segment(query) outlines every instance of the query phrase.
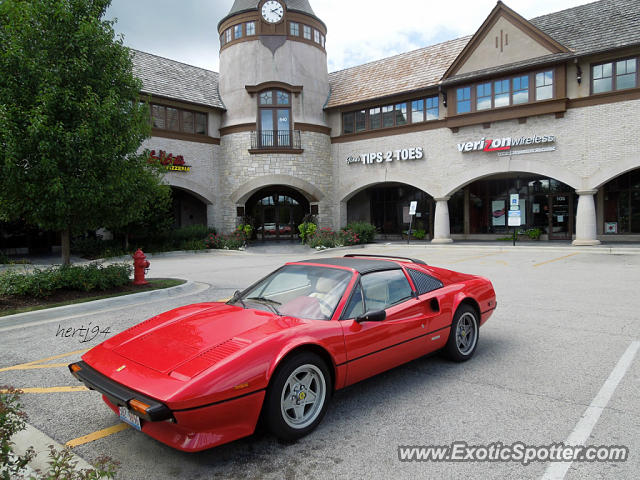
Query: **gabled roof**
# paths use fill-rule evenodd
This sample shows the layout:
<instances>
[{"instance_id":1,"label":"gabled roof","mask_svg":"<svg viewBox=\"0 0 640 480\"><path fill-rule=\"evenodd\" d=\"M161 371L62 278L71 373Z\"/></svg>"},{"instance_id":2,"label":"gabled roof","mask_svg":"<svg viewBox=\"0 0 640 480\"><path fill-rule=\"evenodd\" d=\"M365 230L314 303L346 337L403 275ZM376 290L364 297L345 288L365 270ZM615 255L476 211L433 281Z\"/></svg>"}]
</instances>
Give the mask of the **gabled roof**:
<instances>
[{"instance_id":1,"label":"gabled roof","mask_svg":"<svg viewBox=\"0 0 640 480\"><path fill-rule=\"evenodd\" d=\"M640 0L600 0L595 2L526 20L501 2L498 3L487 19L473 37L465 37L336 72L330 74L331 94L326 107L333 108L388 97L421 89L437 86L441 80L444 85L479 77L510 72L545 64L561 62L580 56L621 48L640 45ZM552 53L539 57L462 74L455 75L455 68L472 49L473 39L477 39L501 15L507 15L511 21L516 22L548 47Z\"/></svg>"},{"instance_id":2,"label":"gabled roof","mask_svg":"<svg viewBox=\"0 0 640 480\"><path fill-rule=\"evenodd\" d=\"M133 68L135 75L139 77L143 83L142 93L201 105L214 108L225 109L220 97L218 87L219 74L215 72L186 64L137 50L131 49L133 56Z\"/></svg>"},{"instance_id":3,"label":"gabled roof","mask_svg":"<svg viewBox=\"0 0 640 480\"><path fill-rule=\"evenodd\" d=\"M477 48L499 19L504 17L521 31L543 46L552 54L563 53L568 53L570 50L546 33L533 25L499 0L496 5L487 18L476 32L457 58L451 64L443 76L444 79L454 76L464 64L473 54Z\"/></svg>"},{"instance_id":4,"label":"gabled roof","mask_svg":"<svg viewBox=\"0 0 640 480\"><path fill-rule=\"evenodd\" d=\"M358 103L403 92L411 92L435 86L449 66L468 42L471 37L464 37L441 43L329 74L329 80L331 88L331 94L326 108Z\"/></svg>"}]
</instances>

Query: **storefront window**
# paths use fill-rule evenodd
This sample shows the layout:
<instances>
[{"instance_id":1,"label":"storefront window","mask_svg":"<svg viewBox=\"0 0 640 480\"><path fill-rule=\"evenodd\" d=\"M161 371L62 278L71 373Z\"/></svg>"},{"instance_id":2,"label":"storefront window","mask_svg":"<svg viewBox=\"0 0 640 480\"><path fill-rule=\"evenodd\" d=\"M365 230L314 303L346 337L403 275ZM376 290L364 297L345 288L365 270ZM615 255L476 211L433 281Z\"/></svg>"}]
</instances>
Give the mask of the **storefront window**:
<instances>
[{"instance_id":1,"label":"storefront window","mask_svg":"<svg viewBox=\"0 0 640 480\"><path fill-rule=\"evenodd\" d=\"M408 230L410 221L409 208L412 201L418 201L416 213L412 225L412 231L420 237L429 239L432 235L434 203L432 197L423 191L409 185L388 183L366 189L356 195L348 201L347 207L348 221L364 221L375 225L379 234L395 237L399 236Z\"/></svg>"},{"instance_id":2,"label":"storefront window","mask_svg":"<svg viewBox=\"0 0 640 480\"><path fill-rule=\"evenodd\" d=\"M635 171L625 174L613 180L604 186L603 192L604 196L604 230L605 234L635 234L640 233L640 169Z\"/></svg>"},{"instance_id":3,"label":"storefront window","mask_svg":"<svg viewBox=\"0 0 640 480\"><path fill-rule=\"evenodd\" d=\"M467 187L469 191L469 225L471 234L509 234L512 230L508 225L508 215L511 194L518 193L522 224L519 230L540 229L542 234L548 234L551 239L570 239L574 229L574 218L576 202L574 189L567 185L554 179L535 176L522 176L520 177L498 178L476 181ZM461 222L454 218L459 215L453 202L455 195L449 203L452 233L458 233L461 227L453 225Z\"/></svg>"}]
</instances>

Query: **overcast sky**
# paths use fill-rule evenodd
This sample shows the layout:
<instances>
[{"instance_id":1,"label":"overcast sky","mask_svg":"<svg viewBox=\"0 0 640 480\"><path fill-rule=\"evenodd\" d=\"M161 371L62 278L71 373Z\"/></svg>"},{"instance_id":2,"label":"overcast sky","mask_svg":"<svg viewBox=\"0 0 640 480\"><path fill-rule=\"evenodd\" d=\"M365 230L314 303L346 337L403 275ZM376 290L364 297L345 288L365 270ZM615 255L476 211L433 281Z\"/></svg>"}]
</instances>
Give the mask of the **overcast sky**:
<instances>
[{"instance_id":1,"label":"overcast sky","mask_svg":"<svg viewBox=\"0 0 640 480\"><path fill-rule=\"evenodd\" d=\"M326 23L328 30L326 45L330 72L346 68L440 42L475 33L497 2L493 0L309 0L316 15ZM127 46L218 72L219 39L216 25L230 10L234 0L113 0L105 18L117 18L116 32L122 33ZM505 4L527 19L590 2L586 0L506 0Z\"/></svg>"}]
</instances>

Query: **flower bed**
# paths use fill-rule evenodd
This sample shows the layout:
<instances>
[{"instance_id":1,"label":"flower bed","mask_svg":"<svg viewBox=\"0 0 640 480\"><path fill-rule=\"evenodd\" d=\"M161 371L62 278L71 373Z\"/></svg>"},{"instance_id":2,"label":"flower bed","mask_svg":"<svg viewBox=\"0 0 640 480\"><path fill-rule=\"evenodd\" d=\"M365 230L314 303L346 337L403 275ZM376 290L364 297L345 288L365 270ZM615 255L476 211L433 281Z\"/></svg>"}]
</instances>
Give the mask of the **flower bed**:
<instances>
[{"instance_id":1,"label":"flower bed","mask_svg":"<svg viewBox=\"0 0 640 480\"><path fill-rule=\"evenodd\" d=\"M307 239L307 243L311 248L320 249L334 248L338 247L355 245L359 243L359 235L349 229L346 229L336 232L329 228L321 228L314 233Z\"/></svg>"}]
</instances>

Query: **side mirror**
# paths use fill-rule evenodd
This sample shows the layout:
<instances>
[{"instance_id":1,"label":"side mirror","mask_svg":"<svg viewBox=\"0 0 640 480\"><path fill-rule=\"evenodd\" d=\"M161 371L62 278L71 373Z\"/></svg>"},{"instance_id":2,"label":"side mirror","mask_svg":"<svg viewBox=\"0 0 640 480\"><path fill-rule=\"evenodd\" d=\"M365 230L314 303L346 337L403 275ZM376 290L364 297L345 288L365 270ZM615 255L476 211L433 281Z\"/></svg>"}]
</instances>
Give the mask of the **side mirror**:
<instances>
[{"instance_id":1,"label":"side mirror","mask_svg":"<svg viewBox=\"0 0 640 480\"><path fill-rule=\"evenodd\" d=\"M386 318L386 310L380 310L378 311L370 311L361 316L356 318L356 322L360 323L365 322L383 322Z\"/></svg>"}]
</instances>

